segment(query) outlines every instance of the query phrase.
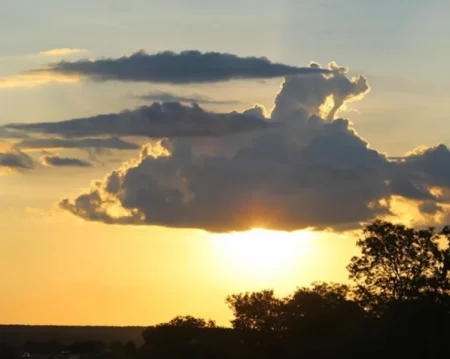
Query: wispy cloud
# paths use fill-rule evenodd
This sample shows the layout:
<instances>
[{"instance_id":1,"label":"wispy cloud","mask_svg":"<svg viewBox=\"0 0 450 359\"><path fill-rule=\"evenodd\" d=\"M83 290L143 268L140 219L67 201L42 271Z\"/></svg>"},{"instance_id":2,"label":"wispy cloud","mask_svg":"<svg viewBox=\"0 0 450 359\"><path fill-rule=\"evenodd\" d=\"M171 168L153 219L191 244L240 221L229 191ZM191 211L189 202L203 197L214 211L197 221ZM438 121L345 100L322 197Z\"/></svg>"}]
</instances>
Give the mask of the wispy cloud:
<instances>
[{"instance_id":1,"label":"wispy cloud","mask_svg":"<svg viewBox=\"0 0 450 359\"><path fill-rule=\"evenodd\" d=\"M43 56L56 56L54 57L62 56L66 56L70 55L79 54L87 52L88 51L84 49L72 48L55 48L57 49L53 49L42 51L39 54Z\"/></svg>"},{"instance_id":2,"label":"wispy cloud","mask_svg":"<svg viewBox=\"0 0 450 359\"><path fill-rule=\"evenodd\" d=\"M81 140L53 138L28 138L20 142L16 145L18 148L36 150L66 148L86 148L107 149L128 150L141 148L137 144L125 141L118 138L86 138Z\"/></svg>"},{"instance_id":3,"label":"wispy cloud","mask_svg":"<svg viewBox=\"0 0 450 359\"><path fill-rule=\"evenodd\" d=\"M78 83L80 79L79 75L75 74L65 74L57 73L49 71L29 71L21 74L2 77L0 77L0 89L19 88L23 87L28 88L34 87L51 83L58 83L71 84Z\"/></svg>"},{"instance_id":4,"label":"wispy cloud","mask_svg":"<svg viewBox=\"0 0 450 359\"><path fill-rule=\"evenodd\" d=\"M235 100L216 100L209 97L197 94L182 95L174 93L154 90L156 91L150 91L146 94L142 95L135 95L133 96L143 100L162 102L176 102L187 103L208 104L223 105L238 104L243 102Z\"/></svg>"},{"instance_id":5,"label":"wispy cloud","mask_svg":"<svg viewBox=\"0 0 450 359\"><path fill-rule=\"evenodd\" d=\"M3 127L0 127L0 139L21 139L29 137L24 133L20 131L10 131L7 129Z\"/></svg>"}]
</instances>

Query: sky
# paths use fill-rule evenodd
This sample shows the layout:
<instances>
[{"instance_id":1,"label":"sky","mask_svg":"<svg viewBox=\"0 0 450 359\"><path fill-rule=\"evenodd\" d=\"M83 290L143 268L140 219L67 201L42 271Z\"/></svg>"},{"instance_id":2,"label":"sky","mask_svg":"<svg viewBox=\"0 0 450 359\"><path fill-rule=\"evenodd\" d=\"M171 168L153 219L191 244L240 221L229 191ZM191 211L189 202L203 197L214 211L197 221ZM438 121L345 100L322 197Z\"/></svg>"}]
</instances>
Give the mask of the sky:
<instances>
[{"instance_id":1,"label":"sky","mask_svg":"<svg viewBox=\"0 0 450 359\"><path fill-rule=\"evenodd\" d=\"M170 0L158 1L81 0L74 2L51 0L1 0L0 27L0 282L0 319L4 324L150 325L188 314L214 319L227 326L231 315L224 298L233 293L271 288L283 295L317 280L346 282L349 259L358 252L355 243L362 225L378 217L418 226L447 224L450 211L450 182L449 69L450 51L447 45L449 2L444 0L420 1L321 0L239 1Z\"/></svg>"}]
</instances>

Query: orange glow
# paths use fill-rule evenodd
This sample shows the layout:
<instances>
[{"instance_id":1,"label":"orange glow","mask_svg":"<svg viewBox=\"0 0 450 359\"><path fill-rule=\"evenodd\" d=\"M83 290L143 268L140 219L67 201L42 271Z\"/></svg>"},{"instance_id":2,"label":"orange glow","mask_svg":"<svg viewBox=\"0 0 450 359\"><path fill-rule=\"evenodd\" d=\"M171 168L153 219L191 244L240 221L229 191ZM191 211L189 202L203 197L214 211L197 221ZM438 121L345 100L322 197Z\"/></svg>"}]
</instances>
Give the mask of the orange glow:
<instances>
[{"instance_id":1,"label":"orange glow","mask_svg":"<svg viewBox=\"0 0 450 359\"><path fill-rule=\"evenodd\" d=\"M405 225L414 227L430 225L436 225L442 221L448 210L448 205L441 205L445 210L442 212L438 212L434 214L428 214L420 210L420 206L421 202L409 199L399 196L391 196L390 201L390 210L393 214L386 217L385 219L392 222L405 224Z\"/></svg>"},{"instance_id":2,"label":"orange glow","mask_svg":"<svg viewBox=\"0 0 450 359\"><path fill-rule=\"evenodd\" d=\"M75 74L70 75L53 73L49 71L34 71L32 72L26 72L21 74L3 77L0 78L0 89L11 88L16 88L25 87L29 88L47 84L52 83L58 83L71 84L78 83L80 80L79 76Z\"/></svg>"}]
</instances>

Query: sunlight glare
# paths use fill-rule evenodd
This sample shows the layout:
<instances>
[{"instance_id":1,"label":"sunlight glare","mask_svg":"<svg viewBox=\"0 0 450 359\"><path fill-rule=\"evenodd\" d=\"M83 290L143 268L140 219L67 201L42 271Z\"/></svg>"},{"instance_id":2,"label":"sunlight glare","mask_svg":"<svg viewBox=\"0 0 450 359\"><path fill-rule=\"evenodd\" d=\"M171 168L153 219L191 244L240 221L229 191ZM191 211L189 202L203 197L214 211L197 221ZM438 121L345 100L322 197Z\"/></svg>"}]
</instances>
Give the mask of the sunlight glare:
<instances>
[{"instance_id":1,"label":"sunlight glare","mask_svg":"<svg viewBox=\"0 0 450 359\"><path fill-rule=\"evenodd\" d=\"M293 233L260 229L254 229L244 232L236 232L224 234L213 234L212 238L216 259L227 273L230 278L244 283L265 284L276 282L286 279L298 268L302 261L306 262L311 255L312 246L310 243L314 236L313 232L307 231L298 231Z\"/></svg>"}]
</instances>

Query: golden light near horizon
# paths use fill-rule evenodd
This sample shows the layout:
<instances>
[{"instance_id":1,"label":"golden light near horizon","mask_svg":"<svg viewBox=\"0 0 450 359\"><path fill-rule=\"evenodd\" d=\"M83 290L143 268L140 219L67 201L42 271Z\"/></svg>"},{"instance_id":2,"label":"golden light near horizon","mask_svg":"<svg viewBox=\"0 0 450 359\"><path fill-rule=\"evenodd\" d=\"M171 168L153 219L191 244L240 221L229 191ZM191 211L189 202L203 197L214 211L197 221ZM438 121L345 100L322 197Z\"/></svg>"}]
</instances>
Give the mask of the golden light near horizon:
<instances>
[{"instance_id":1,"label":"golden light near horizon","mask_svg":"<svg viewBox=\"0 0 450 359\"><path fill-rule=\"evenodd\" d=\"M63 74L53 73L49 71L43 70L37 70L35 71L30 71L15 75L0 77L0 89L17 88L23 87L26 88L31 88L51 83L56 84L75 84L80 82L80 76L76 74Z\"/></svg>"},{"instance_id":2,"label":"golden light near horizon","mask_svg":"<svg viewBox=\"0 0 450 359\"><path fill-rule=\"evenodd\" d=\"M252 284L258 286L286 281L295 270L308 262L314 248L312 241L315 235L310 231L283 232L256 228L248 231L219 234L212 234L211 238L216 260L221 268L225 271L229 280L246 285Z\"/></svg>"}]
</instances>

